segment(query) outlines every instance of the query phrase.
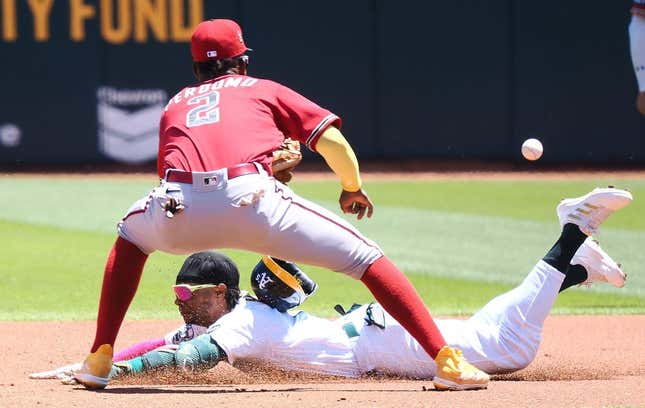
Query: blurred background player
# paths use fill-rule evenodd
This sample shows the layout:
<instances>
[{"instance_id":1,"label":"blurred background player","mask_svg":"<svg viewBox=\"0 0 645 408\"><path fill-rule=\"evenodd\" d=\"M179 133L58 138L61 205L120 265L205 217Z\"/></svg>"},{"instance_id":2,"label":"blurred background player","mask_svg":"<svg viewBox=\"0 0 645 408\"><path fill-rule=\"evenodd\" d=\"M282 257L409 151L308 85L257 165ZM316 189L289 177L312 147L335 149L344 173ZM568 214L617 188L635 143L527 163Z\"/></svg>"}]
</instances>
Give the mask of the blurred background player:
<instances>
[{"instance_id":1,"label":"blurred background player","mask_svg":"<svg viewBox=\"0 0 645 408\"><path fill-rule=\"evenodd\" d=\"M632 60L638 84L638 93L636 103L637 108L641 114L645 115L645 0L634 0L631 10L632 18L629 26L630 48Z\"/></svg>"}]
</instances>

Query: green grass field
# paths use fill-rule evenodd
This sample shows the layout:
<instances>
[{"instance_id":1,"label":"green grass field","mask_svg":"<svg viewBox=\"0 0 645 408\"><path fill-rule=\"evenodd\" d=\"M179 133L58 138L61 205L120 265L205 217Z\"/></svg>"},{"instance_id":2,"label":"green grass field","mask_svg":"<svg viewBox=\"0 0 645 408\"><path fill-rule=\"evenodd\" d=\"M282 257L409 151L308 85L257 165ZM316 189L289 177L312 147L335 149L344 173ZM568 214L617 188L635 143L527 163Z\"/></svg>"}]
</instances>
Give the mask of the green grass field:
<instances>
[{"instance_id":1,"label":"green grass field","mask_svg":"<svg viewBox=\"0 0 645 408\"><path fill-rule=\"evenodd\" d=\"M633 204L610 218L598 237L605 249L622 264L630 277L624 290L597 283L593 288L575 288L559 296L554 313L645 313L645 216L645 179L601 180L572 179L565 181L371 181L365 185L376 206L373 219L354 222L362 232L379 243L385 251L409 276L434 314L466 314L474 312L494 296L515 286L552 245L559 231L554 207L562 197L582 195L597 185L614 184L630 188L636 198ZM0 214L0 259L0 320L66 320L95 318L105 257L115 237L115 225L133 201L148 193L154 184L154 176L147 180L108 178L15 177L1 176L0 181L4 209ZM170 287L183 258L156 253L150 257L137 295L128 314L129 319L170 319L178 317ZM320 290L303 306L305 310L329 316L333 316L333 304L369 301L370 296L360 283L322 269L303 267L320 284ZM309 182L297 181L291 186L301 194L337 212L338 183L329 181ZM242 287L248 289L249 272L259 259L257 254L225 250L238 263L242 276Z\"/></svg>"}]
</instances>

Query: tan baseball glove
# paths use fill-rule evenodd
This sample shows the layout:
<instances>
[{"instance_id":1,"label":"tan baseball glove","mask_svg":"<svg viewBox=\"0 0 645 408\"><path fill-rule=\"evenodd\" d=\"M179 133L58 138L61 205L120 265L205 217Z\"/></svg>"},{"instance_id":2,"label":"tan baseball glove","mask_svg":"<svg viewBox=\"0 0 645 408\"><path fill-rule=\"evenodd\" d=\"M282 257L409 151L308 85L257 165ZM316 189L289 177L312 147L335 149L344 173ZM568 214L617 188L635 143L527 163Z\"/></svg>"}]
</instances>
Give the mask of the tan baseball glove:
<instances>
[{"instance_id":1,"label":"tan baseball glove","mask_svg":"<svg viewBox=\"0 0 645 408\"><path fill-rule=\"evenodd\" d=\"M280 147L273 152L272 172L274 177L281 182L286 184L293 178L293 171L297 165L302 161L302 154L300 150L300 144L297 140L293 140L290 138L286 138Z\"/></svg>"}]
</instances>

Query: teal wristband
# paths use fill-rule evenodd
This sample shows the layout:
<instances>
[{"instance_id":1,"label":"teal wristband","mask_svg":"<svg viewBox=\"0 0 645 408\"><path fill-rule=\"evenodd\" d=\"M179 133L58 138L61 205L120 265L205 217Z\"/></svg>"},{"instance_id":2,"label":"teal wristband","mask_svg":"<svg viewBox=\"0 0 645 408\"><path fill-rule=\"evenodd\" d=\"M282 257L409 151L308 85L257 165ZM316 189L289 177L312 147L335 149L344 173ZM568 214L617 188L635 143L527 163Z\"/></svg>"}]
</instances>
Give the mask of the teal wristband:
<instances>
[{"instance_id":1,"label":"teal wristband","mask_svg":"<svg viewBox=\"0 0 645 408\"><path fill-rule=\"evenodd\" d=\"M136 357L136 358L129 360L129 364L130 372L134 373L138 373L143 371L144 370L144 366L143 362L142 357Z\"/></svg>"}]
</instances>

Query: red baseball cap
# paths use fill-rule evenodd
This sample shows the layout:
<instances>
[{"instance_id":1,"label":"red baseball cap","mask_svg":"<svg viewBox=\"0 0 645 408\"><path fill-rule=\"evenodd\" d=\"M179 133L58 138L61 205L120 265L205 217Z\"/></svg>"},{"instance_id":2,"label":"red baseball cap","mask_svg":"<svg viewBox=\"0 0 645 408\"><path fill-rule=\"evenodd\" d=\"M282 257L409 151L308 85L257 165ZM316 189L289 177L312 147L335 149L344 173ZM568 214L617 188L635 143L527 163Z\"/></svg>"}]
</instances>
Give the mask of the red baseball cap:
<instances>
[{"instance_id":1,"label":"red baseball cap","mask_svg":"<svg viewBox=\"0 0 645 408\"><path fill-rule=\"evenodd\" d=\"M218 60L236 57L241 55L250 49L246 47L242 35L242 31L239 25L235 21L227 19L214 19L200 22L193 33L191 39L191 51L194 62L205 62L211 60Z\"/></svg>"}]
</instances>

